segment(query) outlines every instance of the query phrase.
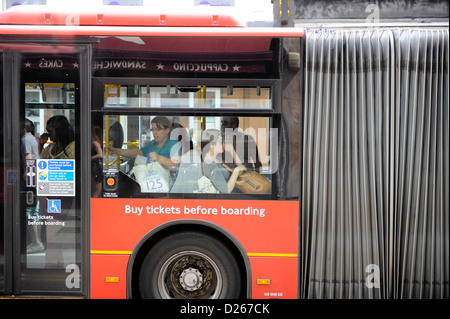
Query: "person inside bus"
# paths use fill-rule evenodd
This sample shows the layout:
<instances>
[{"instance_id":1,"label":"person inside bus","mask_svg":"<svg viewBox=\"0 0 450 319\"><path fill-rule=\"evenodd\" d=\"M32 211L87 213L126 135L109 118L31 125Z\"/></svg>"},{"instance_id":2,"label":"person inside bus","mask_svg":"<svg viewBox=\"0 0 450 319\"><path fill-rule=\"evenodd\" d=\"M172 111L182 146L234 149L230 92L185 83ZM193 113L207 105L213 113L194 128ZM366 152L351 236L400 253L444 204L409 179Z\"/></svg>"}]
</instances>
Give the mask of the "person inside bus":
<instances>
[{"instance_id":1,"label":"person inside bus","mask_svg":"<svg viewBox=\"0 0 450 319\"><path fill-rule=\"evenodd\" d=\"M239 118L235 116L229 117L221 117L221 130L223 134L225 133L227 138L233 138L233 147L242 160L242 164L248 168L257 168L261 167L261 162L260 162L257 144L252 136L243 132L239 131ZM231 155L226 150L223 155L224 161L228 161L231 159Z\"/></svg>"},{"instance_id":2,"label":"person inside bus","mask_svg":"<svg viewBox=\"0 0 450 319\"><path fill-rule=\"evenodd\" d=\"M138 148L121 149L109 146L105 147L115 154L133 159L134 159L139 155L147 157L150 160L159 162L169 169L172 170L176 169L178 160L177 159L178 155L172 156L171 151L172 147L178 143L178 140L170 139L170 134L172 126L170 121L166 117L158 116L151 120L151 127L150 131L153 133L154 139L140 149Z\"/></svg>"},{"instance_id":3,"label":"person inside bus","mask_svg":"<svg viewBox=\"0 0 450 319\"><path fill-rule=\"evenodd\" d=\"M92 183L91 187L92 191L92 197L100 197L102 189L103 173L103 154L102 147L103 141L101 128L98 126L94 126L92 129L92 134L91 157L91 179Z\"/></svg>"},{"instance_id":4,"label":"person inside bus","mask_svg":"<svg viewBox=\"0 0 450 319\"><path fill-rule=\"evenodd\" d=\"M22 133L21 142L22 152L24 159L40 159L39 144L38 138L35 137L35 127L32 121L26 118L22 125L21 130L22 128Z\"/></svg>"},{"instance_id":5,"label":"person inside bus","mask_svg":"<svg viewBox=\"0 0 450 319\"><path fill-rule=\"evenodd\" d=\"M178 123L174 123L173 122L171 131L170 136L173 139L177 139L181 147L181 152L180 150L181 155L183 155L192 150L193 150L193 143L190 137L188 130L182 125Z\"/></svg>"},{"instance_id":6,"label":"person inside bus","mask_svg":"<svg viewBox=\"0 0 450 319\"><path fill-rule=\"evenodd\" d=\"M57 115L52 117L47 121L46 126L47 133L43 133L40 137L41 145L45 145L50 137L52 143L42 151L41 156L42 159L75 159L75 137L73 128L65 116L61 115Z\"/></svg>"},{"instance_id":7,"label":"person inside bus","mask_svg":"<svg viewBox=\"0 0 450 319\"><path fill-rule=\"evenodd\" d=\"M235 187L235 184L240 172L246 170L246 168L240 160L232 144L224 144L223 141L221 131L214 129L208 129L203 132L201 137L202 159L202 171L204 176L208 177L217 190L221 193L231 193ZM235 166L232 173L222 166L222 155L226 151L233 155L232 156Z\"/></svg>"},{"instance_id":8,"label":"person inside bus","mask_svg":"<svg viewBox=\"0 0 450 319\"><path fill-rule=\"evenodd\" d=\"M22 154L24 161L24 166L27 159L40 159L39 148L39 144L37 138L34 136L35 132L35 127L32 121L26 118L22 125L22 132L23 134L21 140ZM27 250L26 250L28 254L37 253L44 251L45 249L44 245L41 239L41 226L37 223L33 223L27 226L30 234L31 243L27 246ZM28 220L37 220L39 213L39 202L37 201L35 206L26 206L26 213ZM26 165L24 168L24 181L26 178Z\"/></svg>"},{"instance_id":9,"label":"person inside bus","mask_svg":"<svg viewBox=\"0 0 450 319\"><path fill-rule=\"evenodd\" d=\"M48 205L50 199L56 199L60 200L60 213L52 215L55 222L61 222L61 224L46 226L46 235L47 251L45 256L46 260L46 267L51 268L63 264L72 262L71 257L64 254L65 248L61 245L66 239L65 234L59 232L59 228L64 227L65 221L75 217L76 212L75 205L75 197L68 196L66 197L51 197L39 196L41 216L47 214L49 209ZM47 133L43 133L40 137L41 145L45 145L50 137L52 143L43 149L40 155L41 159L75 159L75 135L73 127L65 116L61 115L56 115L48 119L46 126Z\"/></svg>"}]
</instances>

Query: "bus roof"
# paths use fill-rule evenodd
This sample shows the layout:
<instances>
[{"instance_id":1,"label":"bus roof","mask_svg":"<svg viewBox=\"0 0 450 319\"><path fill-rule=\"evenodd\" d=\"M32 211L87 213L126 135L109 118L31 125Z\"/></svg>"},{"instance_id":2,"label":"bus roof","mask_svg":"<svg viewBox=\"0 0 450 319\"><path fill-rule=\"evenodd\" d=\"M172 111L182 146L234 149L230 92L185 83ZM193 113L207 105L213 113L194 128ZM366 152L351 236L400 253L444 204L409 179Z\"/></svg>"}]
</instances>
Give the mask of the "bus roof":
<instances>
[{"instance_id":1,"label":"bus roof","mask_svg":"<svg viewBox=\"0 0 450 319\"><path fill-rule=\"evenodd\" d=\"M231 12L222 8L218 14L208 9L200 8L194 12L188 14L177 11L158 13L139 7L129 7L107 6L81 9L77 10L38 5L22 5L13 7L0 13L0 35L46 35L65 36L69 35L94 36L222 36L286 37L296 37L303 36L303 30L296 28L249 28L241 21L232 15Z\"/></svg>"},{"instance_id":2,"label":"bus roof","mask_svg":"<svg viewBox=\"0 0 450 319\"><path fill-rule=\"evenodd\" d=\"M76 24L82 26L135 26L156 27L160 26L171 27L211 27L246 27L245 23L232 14L233 12L226 9L222 10L218 13L206 8L201 7L189 14L185 12L174 10L162 13L156 13L147 7L125 6L107 6L85 7L77 9L62 7L55 7L43 5L18 5L10 8L0 14L0 24L28 25L65 25Z\"/></svg>"}]
</instances>

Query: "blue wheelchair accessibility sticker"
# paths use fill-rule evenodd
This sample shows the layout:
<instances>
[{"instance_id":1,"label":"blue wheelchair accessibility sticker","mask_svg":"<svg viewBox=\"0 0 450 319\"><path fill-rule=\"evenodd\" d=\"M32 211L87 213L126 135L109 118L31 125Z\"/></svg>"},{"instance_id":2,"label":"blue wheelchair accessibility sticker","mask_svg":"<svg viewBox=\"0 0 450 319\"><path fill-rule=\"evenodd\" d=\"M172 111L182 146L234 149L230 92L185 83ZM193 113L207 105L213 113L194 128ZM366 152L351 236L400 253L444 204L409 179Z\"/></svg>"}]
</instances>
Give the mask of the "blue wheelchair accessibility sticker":
<instances>
[{"instance_id":1,"label":"blue wheelchair accessibility sticker","mask_svg":"<svg viewBox=\"0 0 450 319\"><path fill-rule=\"evenodd\" d=\"M61 200L59 199L53 199L55 200L48 199L47 202L47 212L50 213L61 213Z\"/></svg>"}]
</instances>

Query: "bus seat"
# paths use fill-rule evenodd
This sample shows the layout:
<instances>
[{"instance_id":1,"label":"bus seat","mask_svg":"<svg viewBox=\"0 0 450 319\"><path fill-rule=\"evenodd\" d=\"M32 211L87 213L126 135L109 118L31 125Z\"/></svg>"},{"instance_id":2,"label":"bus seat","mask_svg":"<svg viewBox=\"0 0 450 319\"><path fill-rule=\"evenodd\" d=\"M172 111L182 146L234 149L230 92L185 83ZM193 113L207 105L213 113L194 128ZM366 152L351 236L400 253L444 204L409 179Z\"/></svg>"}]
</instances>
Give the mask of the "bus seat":
<instances>
[{"instance_id":1,"label":"bus seat","mask_svg":"<svg viewBox=\"0 0 450 319\"><path fill-rule=\"evenodd\" d=\"M178 170L177 174L171 188L169 192L172 193L193 193L198 190L198 179L202 176L201 165L200 163L196 164L192 164L188 163L187 164L181 163Z\"/></svg>"}]
</instances>

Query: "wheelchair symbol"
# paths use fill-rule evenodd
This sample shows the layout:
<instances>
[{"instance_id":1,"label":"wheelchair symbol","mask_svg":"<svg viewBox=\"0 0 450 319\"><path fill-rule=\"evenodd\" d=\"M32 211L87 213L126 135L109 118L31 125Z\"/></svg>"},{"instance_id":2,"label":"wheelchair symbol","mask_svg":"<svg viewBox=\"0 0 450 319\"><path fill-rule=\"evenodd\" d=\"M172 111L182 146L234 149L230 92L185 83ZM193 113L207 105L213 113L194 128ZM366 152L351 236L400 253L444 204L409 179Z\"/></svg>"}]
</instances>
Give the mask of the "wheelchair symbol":
<instances>
[{"instance_id":1,"label":"wheelchair symbol","mask_svg":"<svg viewBox=\"0 0 450 319\"><path fill-rule=\"evenodd\" d=\"M61 200L48 200L47 211L49 213L61 213Z\"/></svg>"}]
</instances>

